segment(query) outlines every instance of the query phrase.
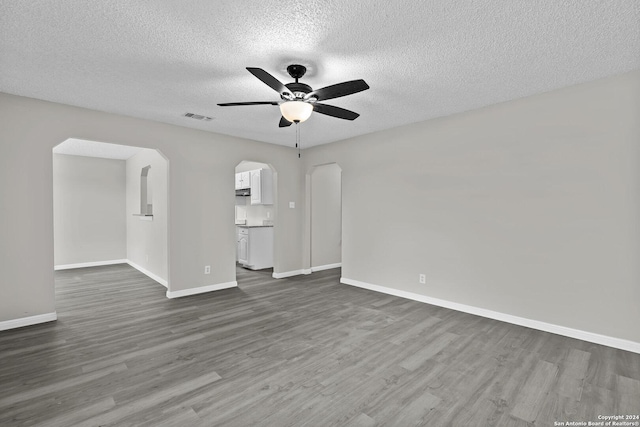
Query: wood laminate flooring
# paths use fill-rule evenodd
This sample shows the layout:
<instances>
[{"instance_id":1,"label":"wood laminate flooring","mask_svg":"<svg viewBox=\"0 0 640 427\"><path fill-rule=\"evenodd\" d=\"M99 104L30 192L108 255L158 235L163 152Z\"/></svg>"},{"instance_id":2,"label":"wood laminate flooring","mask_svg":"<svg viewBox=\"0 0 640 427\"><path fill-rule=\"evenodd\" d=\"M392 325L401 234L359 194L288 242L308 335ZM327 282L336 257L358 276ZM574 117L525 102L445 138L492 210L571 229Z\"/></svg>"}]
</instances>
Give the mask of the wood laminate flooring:
<instances>
[{"instance_id":1,"label":"wood laminate flooring","mask_svg":"<svg viewBox=\"0 0 640 427\"><path fill-rule=\"evenodd\" d=\"M597 421L599 415L640 415L640 355L339 284L339 269L285 279L272 279L270 270L254 272L238 268L239 288L168 300L164 288L126 264L55 272L58 321L0 333L0 426L414 426L554 426L554 422Z\"/></svg>"}]
</instances>

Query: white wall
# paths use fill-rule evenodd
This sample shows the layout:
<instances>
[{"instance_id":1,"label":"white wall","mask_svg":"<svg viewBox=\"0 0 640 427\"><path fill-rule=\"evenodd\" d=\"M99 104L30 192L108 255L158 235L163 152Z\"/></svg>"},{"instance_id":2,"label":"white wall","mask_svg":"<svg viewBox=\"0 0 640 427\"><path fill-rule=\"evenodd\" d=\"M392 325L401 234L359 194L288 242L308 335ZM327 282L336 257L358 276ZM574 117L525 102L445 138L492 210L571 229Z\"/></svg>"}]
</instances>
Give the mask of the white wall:
<instances>
[{"instance_id":1,"label":"white wall","mask_svg":"<svg viewBox=\"0 0 640 427\"><path fill-rule=\"evenodd\" d=\"M341 203L341 168L335 164L321 165L313 168L310 174L310 209L311 231L311 269L341 263L342 228L341 223L342 208Z\"/></svg>"},{"instance_id":2,"label":"white wall","mask_svg":"<svg viewBox=\"0 0 640 427\"><path fill-rule=\"evenodd\" d=\"M269 165L263 163L245 160L241 162L236 166L235 171L237 173L255 170L259 169L268 168L270 169Z\"/></svg>"},{"instance_id":3,"label":"white wall","mask_svg":"<svg viewBox=\"0 0 640 427\"><path fill-rule=\"evenodd\" d=\"M125 182L125 162L121 160L54 154L53 158L54 242L54 262L55 266L126 259Z\"/></svg>"},{"instance_id":4,"label":"white wall","mask_svg":"<svg viewBox=\"0 0 640 427\"><path fill-rule=\"evenodd\" d=\"M236 211L238 215L238 219L242 218L246 219L246 225L255 226L264 225L264 221L274 221L274 210L272 205L251 205L250 201L250 197L242 197L242 204L238 206Z\"/></svg>"},{"instance_id":5,"label":"white wall","mask_svg":"<svg viewBox=\"0 0 640 427\"><path fill-rule=\"evenodd\" d=\"M168 243L167 239L168 219L168 162L157 150L143 149L137 154L126 160L126 227L127 231L126 246L127 258L132 263L166 282L168 281ZM147 179L147 185L152 195L153 215L151 222L144 217L133 215L140 214L140 185L142 167L151 166Z\"/></svg>"},{"instance_id":6,"label":"white wall","mask_svg":"<svg viewBox=\"0 0 640 427\"><path fill-rule=\"evenodd\" d=\"M303 159L308 167L336 161L343 169L343 241L342 274L344 278L640 343L640 133L640 70L635 72L444 118L418 123L305 150ZM418 283L419 273L427 274L426 286Z\"/></svg>"}]
</instances>

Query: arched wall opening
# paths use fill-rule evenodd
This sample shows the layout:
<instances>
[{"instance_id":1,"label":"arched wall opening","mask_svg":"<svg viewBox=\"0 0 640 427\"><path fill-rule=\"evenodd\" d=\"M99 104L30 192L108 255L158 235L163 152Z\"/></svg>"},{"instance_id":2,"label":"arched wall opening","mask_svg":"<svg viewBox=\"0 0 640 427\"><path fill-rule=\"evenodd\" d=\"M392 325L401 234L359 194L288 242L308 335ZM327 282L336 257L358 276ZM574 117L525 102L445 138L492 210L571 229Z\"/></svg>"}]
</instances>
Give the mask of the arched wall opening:
<instances>
[{"instance_id":1,"label":"arched wall opening","mask_svg":"<svg viewBox=\"0 0 640 427\"><path fill-rule=\"evenodd\" d=\"M243 160L235 166L235 209L236 245L235 256L236 266L252 270L273 270L278 263L277 254L275 250L276 239L278 195L277 190L277 170L270 164L248 160Z\"/></svg>"},{"instance_id":2,"label":"arched wall opening","mask_svg":"<svg viewBox=\"0 0 640 427\"><path fill-rule=\"evenodd\" d=\"M60 270L126 263L137 269L165 287L169 288L168 213L168 200L169 161L159 150L70 138L53 148L53 168L54 270Z\"/></svg>"},{"instance_id":3,"label":"arched wall opening","mask_svg":"<svg viewBox=\"0 0 640 427\"><path fill-rule=\"evenodd\" d=\"M312 166L306 174L306 233L305 257L304 261L306 272L312 272L341 267L342 263L342 169L336 162Z\"/></svg>"}]
</instances>

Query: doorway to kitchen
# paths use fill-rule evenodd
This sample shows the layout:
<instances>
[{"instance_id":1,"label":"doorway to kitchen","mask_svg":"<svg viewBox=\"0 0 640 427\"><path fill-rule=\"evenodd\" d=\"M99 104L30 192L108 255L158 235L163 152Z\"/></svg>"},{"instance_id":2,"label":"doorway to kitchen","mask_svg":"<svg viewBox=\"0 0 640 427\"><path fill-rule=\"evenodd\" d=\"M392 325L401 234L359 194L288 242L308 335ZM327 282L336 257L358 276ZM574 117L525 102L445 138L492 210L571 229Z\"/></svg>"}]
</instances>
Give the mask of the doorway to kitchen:
<instances>
[{"instance_id":1,"label":"doorway to kitchen","mask_svg":"<svg viewBox=\"0 0 640 427\"><path fill-rule=\"evenodd\" d=\"M244 270L261 271L272 275L275 259L275 236L277 196L277 173L270 164L246 160L239 163L235 169L235 187L236 195L235 200L236 278L239 286L243 286L243 278L250 275L239 274Z\"/></svg>"}]
</instances>

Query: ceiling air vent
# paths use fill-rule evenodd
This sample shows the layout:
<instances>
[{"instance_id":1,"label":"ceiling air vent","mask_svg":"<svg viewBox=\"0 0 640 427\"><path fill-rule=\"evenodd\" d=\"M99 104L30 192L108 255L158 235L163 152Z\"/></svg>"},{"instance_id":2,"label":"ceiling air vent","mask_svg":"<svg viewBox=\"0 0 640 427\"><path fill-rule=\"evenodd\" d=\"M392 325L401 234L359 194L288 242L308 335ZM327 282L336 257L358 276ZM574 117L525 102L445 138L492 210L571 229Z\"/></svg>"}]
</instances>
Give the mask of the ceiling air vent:
<instances>
[{"instance_id":1,"label":"ceiling air vent","mask_svg":"<svg viewBox=\"0 0 640 427\"><path fill-rule=\"evenodd\" d=\"M185 113L184 116L185 117L191 118L197 120L206 121L210 121L214 119L211 117L201 115L192 113Z\"/></svg>"}]
</instances>

